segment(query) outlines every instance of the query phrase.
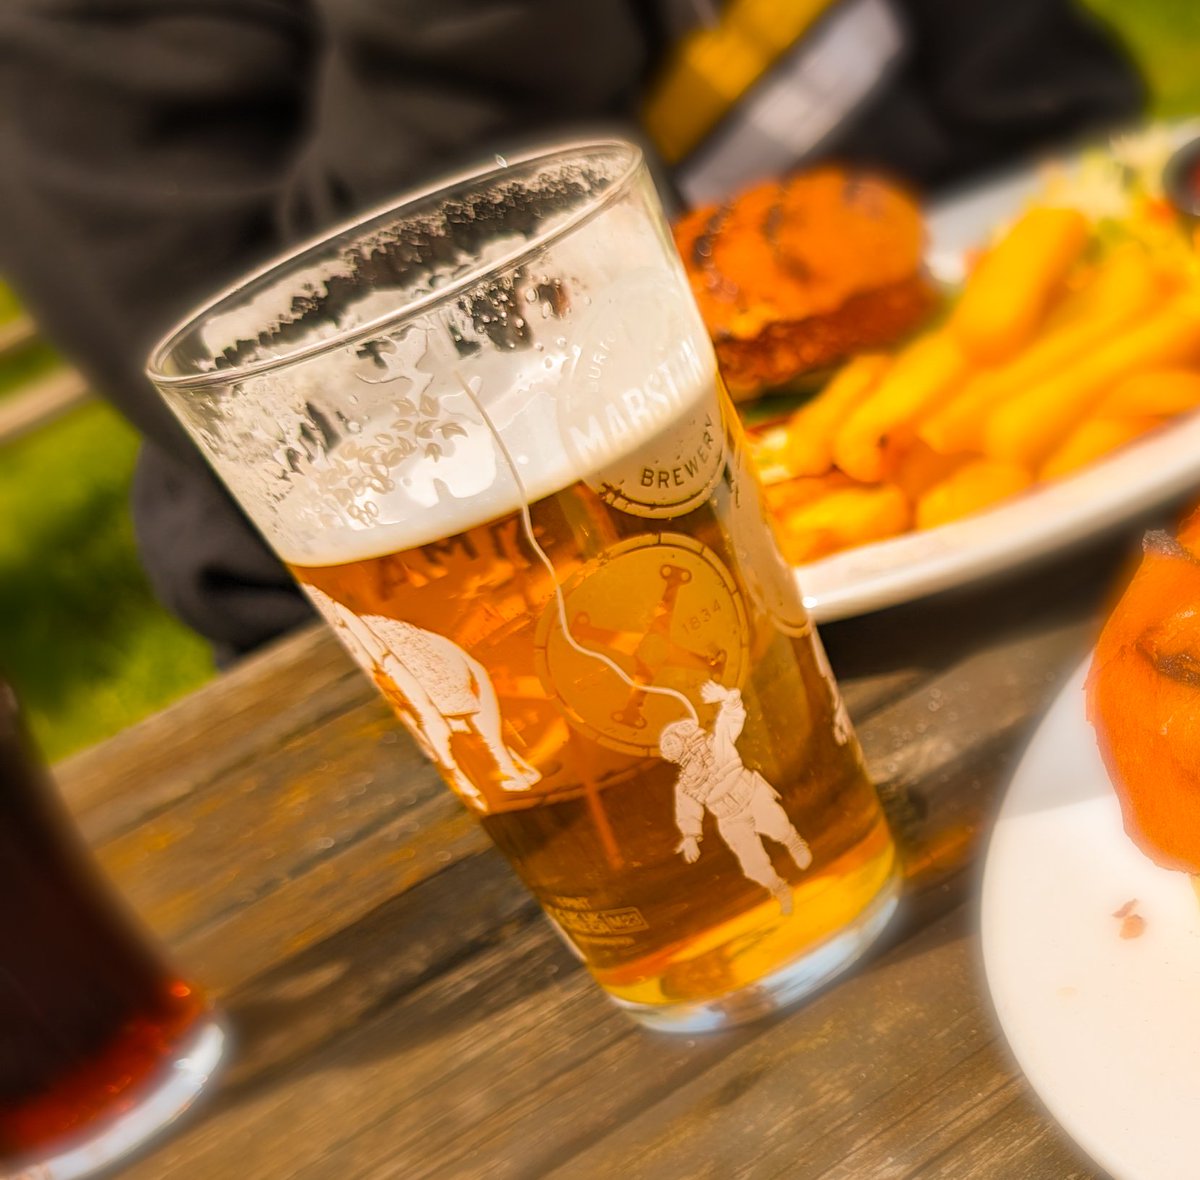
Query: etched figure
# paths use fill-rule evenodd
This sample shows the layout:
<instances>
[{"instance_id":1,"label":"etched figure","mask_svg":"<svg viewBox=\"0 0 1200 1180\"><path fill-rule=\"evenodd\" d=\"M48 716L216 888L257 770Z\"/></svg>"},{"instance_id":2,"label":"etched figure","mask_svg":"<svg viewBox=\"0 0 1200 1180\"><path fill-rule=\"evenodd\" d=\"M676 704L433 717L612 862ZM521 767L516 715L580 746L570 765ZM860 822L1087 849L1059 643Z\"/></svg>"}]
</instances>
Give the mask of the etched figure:
<instances>
[{"instance_id":1,"label":"etched figure","mask_svg":"<svg viewBox=\"0 0 1200 1180\"><path fill-rule=\"evenodd\" d=\"M453 641L409 623L377 615L358 616L312 586L307 588L313 599L361 662L372 670L378 684L402 714L421 747L465 797L482 802L482 796L455 759L451 741L453 733L471 733L478 737L494 760L502 789L509 791L527 790L540 779L540 773L504 742L499 702L486 668Z\"/></svg>"},{"instance_id":2,"label":"etched figure","mask_svg":"<svg viewBox=\"0 0 1200 1180\"><path fill-rule=\"evenodd\" d=\"M800 871L812 864L812 853L780 805L778 792L756 771L744 766L735 744L747 719L740 692L709 681L700 689L703 700L720 705L710 734L692 719L671 723L660 733L659 748L662 758L680 765L675 790L676 825L682 838L677 848L689 865L699 859L705 810L714 816L721 837L737 859L745 877L762 885L776 898L784 915L792 912L792 892L786 881L775 871L762 839L768 837L783 845Z\"/></svg>"}]
</instances>

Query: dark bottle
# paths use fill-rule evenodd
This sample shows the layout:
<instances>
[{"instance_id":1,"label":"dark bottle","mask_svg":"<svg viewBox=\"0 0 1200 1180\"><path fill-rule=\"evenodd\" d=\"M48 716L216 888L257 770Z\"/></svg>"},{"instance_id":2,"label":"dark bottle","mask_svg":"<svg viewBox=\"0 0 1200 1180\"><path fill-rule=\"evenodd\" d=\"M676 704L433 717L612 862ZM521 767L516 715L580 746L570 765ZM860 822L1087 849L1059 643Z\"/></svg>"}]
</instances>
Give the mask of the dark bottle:
<instances>
[{"instance_id":1,"label":"dark bottle","mask_svg":"<svg viewBox=\"0 0 1200 1180\"><path fill-rule=\"evenodd\" d=\"M109 1162L145 1138L190 1101L202 1079L179 1081L175 1067L209 1023L205 999L166 967L152 946L122 910L99 873L24 732L14 693L0 680L0 1175L11 1165L42 1164L84 1144L97 1166ZM173 1095L148 1103L169 1087L180 1092L173 1110ZM63 1167L62 1174L79 1173L75 1167Z\"/></svg>"}]
</instances>

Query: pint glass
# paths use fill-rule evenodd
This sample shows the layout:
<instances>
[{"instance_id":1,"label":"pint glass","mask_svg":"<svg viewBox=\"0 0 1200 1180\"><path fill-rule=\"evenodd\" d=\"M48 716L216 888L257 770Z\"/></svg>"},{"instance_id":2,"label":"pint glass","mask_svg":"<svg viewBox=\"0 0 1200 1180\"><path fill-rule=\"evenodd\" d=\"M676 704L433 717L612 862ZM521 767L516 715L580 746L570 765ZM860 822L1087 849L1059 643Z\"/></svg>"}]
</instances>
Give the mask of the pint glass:
<instances>
[{"instance_id":1,"label":"pint glass","mask_svg":"<svg viewBox=\"0 0 1200 1180\"><path fill-rule=\"evenodd\" d=\"M220 1059L224 1036L202 995L172 971L119 909L96 872L24 736L11 692L0 680L0 1177L4 1180L73 1180L100 1171L154 1135L192 1102Z\"/></svg>"},{"instance_id":2,"label":"pint glass","mask_svg":"<svg viewBox=\"0 0 1200 1180\"><path fill-rule=\"evenodd\" d=\"M565 146L457 179L347 227L256 274L200 311L156 349L148 372L191 435L455 792L483 825L609 997L645 1024L682 1031L710 1028L760 1015L808 991L855 958L885 924L898 894L894 847L826 661L769 527L739 428L646 169L635 147L612 142Z\"/></svg>"}]
</instances>

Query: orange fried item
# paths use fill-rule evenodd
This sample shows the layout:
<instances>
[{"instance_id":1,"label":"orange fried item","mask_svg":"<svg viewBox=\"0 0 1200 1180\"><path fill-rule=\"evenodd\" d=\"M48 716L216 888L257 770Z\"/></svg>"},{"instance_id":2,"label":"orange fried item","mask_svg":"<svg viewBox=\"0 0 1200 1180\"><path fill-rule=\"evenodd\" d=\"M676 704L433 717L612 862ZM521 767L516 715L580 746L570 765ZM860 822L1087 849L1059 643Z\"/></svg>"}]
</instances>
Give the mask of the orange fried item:
<instances>
[{"instance_id":1,"label":"orange fried item","mask_svg":"<svg viewBox=\"0 0 1200 1180\"><path fill-rule=\"evenodd\" d=\"M675 239L731 393L739 399L842 360L856 352L893 343L931 311L936 296L923 271L923 224L918 205L898 188L876 177L827 166L755 186L723 205L698 208L675 225Z\"/></svg>"},{"instance_id":2,"label":"orange fried item","mask_svg":"<svg viewBox=\"0 0 1200 1180\"><path fill-rule=\"evenodd\" d=\"M985 254L966 284L958 304L950 320L950 329L968 353L986 363L996 363L1010 358L1032 338L1056 290L1088 242L1089 222L1077 209L1036 206L1025 212L995 247Z\"/></svg>"},{"instance_id":3,"label":"orange fried item","mask_svg":"<svg viewBox=\"0 0 1200 1180\"><path fill-rule=\"evenodd\" d=\"M1055 480L1075 472L1161 426L1165 419L1157 416L1140 416L1136 417L1100 417L1083 421L1048 458L1039 470L1039 478L1044 481Z\"/></svg>"},{"instance_id":4,"label":"orange fried item","mask_svg":"<svg viewBox=\"0 0 1200 1180\"><path fill-rule=\"evenodd\" d=\"M909 445L900 447L898 456L888 463L892 470L891 479L913 503L917 502L925 493L948 478L957 470L973 460L975 456L965 453L943 454L918 438Z\"/></svg>"},{"instance_id":5,"label":"orange fried item","mask_svg":"<svg viewBox=\"0 0 1200 1180\"><path fill-rule=\"evenodd\" d=\"M903 491L892 485L854 486L832 490L796 508L785 516L780 540L785 555L792 564L802 564L847 548L889 538L905 531L911 524L911 509Z\"/></svg>"},{"instance_id":6,"label":"orange fried item","mask_svg":"<svg viewBox=\"0 0 1200 1180\"><path fill-rule=\"evenodd\" d=\"M862 354L847 363L820 393L798 409L788 421L788 439L783 449L782 461L791 472L799 476L817 476L828 472L833 465L833 448L835 435L841 424L870 394L892 363L890 358L881 354Z\"/></svg>"},{"instance_id":7,"label":"orange fried item","mask_svg":"<svg viewBox=\"0 0 1200 1180\"><path fill-rule=\"evenodd\" d=\"M863 401L851 412L837 431L833 441L833 456L838 468L863 482L876 482L886 477L887 450L911 439L918 419L944 402L969 370L966 359L956 340L948 332L929 332L908 345Z\"/></svg>"},{"instance_id":8,"label":"orange fried item","mask_svg":"<svg viewBox=\"0 0 1200 1180\"><path fill-rule=\"evenodd\" d=\"M1117 383L1140 371L1185 366L1200 359L1200 295L1190 292L1175 298L1054 376L1035 383L1002 406L990 417L984 432L985 449L991 457L1034 468L1041 464Z\"/></svg>"},{"instance_id":9,"label":"orange fried item","mask_svg":"<svg viewBox=\"0 0 1200 1180\"><path fill-rule=\"evenodd\" d=\"M1155 415L1168 416L1192 411L1200 406L1200 373L1190 369L1167 369L1135 373L1118 384L1106 397L1099 407L1099 413L1109 416L1148 416Z\"/></svg>"},{"instance_id":10,"label":"orange fried item","mask_svg":"<svg viewBox=\"0 0 1200 1180\"><path fill-rule=\"evenodd\" d=\"M1200 610L1200 557L1194 547L1200 536L1200 512L1186 521L1177 540L1160 531L1147 535L1143 562L1109 619L1097 643L1087 683L1087 714L1097 734L1099 748L1121 805L1125 830L1136 845L1160 866L1200 874Z\"/></svg>"},{"instance_id":11,"label":"orange fried item","mask_svg":"<svg viewBox=\"0 0 1200 1180\"><path fill-rule=\"evenodd\" d=\"M921 495L916 506L916 526L920 529L934 528L987 509L1027 489L1034 479L1026 469L1014 465L977 458L957 467L941 482L931 487Z\"/></svg>"}]
</instances>

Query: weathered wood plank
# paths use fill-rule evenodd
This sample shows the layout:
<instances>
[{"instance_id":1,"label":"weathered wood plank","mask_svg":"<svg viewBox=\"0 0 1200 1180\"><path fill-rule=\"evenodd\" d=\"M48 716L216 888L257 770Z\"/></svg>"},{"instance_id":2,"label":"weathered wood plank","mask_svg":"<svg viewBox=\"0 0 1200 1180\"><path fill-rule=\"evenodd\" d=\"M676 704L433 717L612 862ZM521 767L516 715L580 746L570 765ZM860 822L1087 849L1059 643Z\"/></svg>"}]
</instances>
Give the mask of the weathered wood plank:
<instances>
[{"instance_id":1,"label":"weathered wood plank","mask_svg":"<svg viewBox=\"0 0 1200 1180\"><path fill-rule=\"evenodd\" d=\"M1003 638L922 682L915 691L888 704L857 724L871 775L879 787L906 848L912 885L925 889L936 887L973 861L992 816L998 791L1002 789L1036 722L1085 653L1091 632L1091 622L1054 621L1042 628L1029 627Z\"/></svg>"},{"instance_id":2,"label":"weathered wood plank","mask_svg":"<svg viewBox=\"0 0 1200 1180\"><path fill-rule=\"evenodd\" d=\"M101 846L99 859L143 918L181 954L195 953L207 976L222 987L241 980L270 949L270 935L292 950L345 924L403 887L416 870L429 874L486 842L472 819L445 791L432 768L400 734L381 703L373 701L325 721L287 743L274 760L260 761L223 776ZM241 930L241 937L230 944L230 930ZM215 932L215 946L208 946L206 932ZM292 914L288 924L281 921L285 908ZM310 900L297 905L297 892Z\"/></svg>"},{"instance_id":3,"label":"weathered wood plank","mask_svg":"<svg viewBox=\"0 0 1200 1180\"><path fill-rule=\"evenodd\" d=\"M519 926L506 940L431 978L396 1004L359 1020L351 1033L313 1053L294 1011L312 993L353 977L353 961L313 959L298 974L282 976L264 1014L282 1060L266 1084L255 1078L230 1087L201 1122L194 1123L129 1174L133 1177L205 1176L341 1178L444 1177L679 1178L1017 1175L1002 1166L1009 1153L1025 1146L1047 1165L1024 1173L1041 1180L1079 1174L1077 1156L1024 1095L981 999L967 915L960 911L784 1019L724 1036L687 1040L642 1033L609 1008L541 922ZM968 1143L975 1154L970 1167L927 1172ZM288 1028L301 1030L301 1060L288 1060ZM288 1021L275 1009L282 999L292 1011ZM994 1151L981 1146L994 1133Z\"/></svg>"},{"instance_id":4,"label":"weathered wood plank","mask_svg":"<svg viewBox=\"0 0 1200 1180\"><path fill-rule=\"evenodd\" d=\"M0 403L0 444L8 443L53 420L86 400L90 395L88 382L77 370L65 368L53 372L35 383L5 397Z\"/></svg>"},{"instance_id":5,"label":"weathered wood plank","mask_svg":"<svg viewBox=\"0 0 1200 1180\"><path fill-rule=\"evenodd\" d=\"M552 1171L555 1180L615 1175L627 1180L759 1177L878 1177L889 1180L919 1176L1010 1176L1004 1154L1012 1144L1000 1137L987 1150L983 1130L1009 1110L1016 1138L1034 1136L1046 1153L1047 1167L1029 1175L1059 1180L1063 1158L1077 1159L1070 1150L1054 1150L1066 1139L1032 1112L998 1037L977 978L969 914L961 909L757 1037L737 1047L697 1077ZM979 1152L969 1166L933 1173L926 1169L944 1156L947 1144L970 1142Z\"/></svg>"},{"instance_id":6,"label":"weathered wood plank","mask_svg":"<svg viewBox=\"0 0 1200 1180\"><path fill-rule=\"evenodd\" d=\"M374 689L324 627L315 624L252 657L185 698L97 746L74 755L55 766L56 779L66 800L92 842L109 840L240 765L278 756L279 749L292 737L357 704L375 699Z\"/></svg>"},{"instance_id":7,"label":"weathered wood plank","mask_svg":"<svg viewBox=\"0 0 1200 1180\"><path fill-rule=\"evenodd\" d=\"M765 1035L756 1029L717 1041L701 1040L702 1056L691 1045L682 1059L674 1057L680 1042L654 1036L656 1073L649 1073L641 1055L647 1035L618 1022L622 1034L614 1041L590 1026L577 1034L592 1043L589 1054L563 1065L561 1045L552 1052L538 1041L536 1015L546 996L533 1002L519 1047L487 1026L469 1026L465 1036L472 1041L502 1036L501 1062L485 1066L502 1077L518 1069L526 1052L537 1064L532 1078L495 1095L461 1075L464 1046L455 1039L432 1057L406 1057L392 1078L372 1072L367 1081L375 1126L362 1126L350 1136L339 1122L309 1128L308 1149L332 1154L339 1175L474 1175L484 1171L497 1176L536 1175L530 1143L563 1157L659 1097L739 1038ZM968 723L958 730L971 740L934 747L906 769L927 795L931 814L947 815L956 807L967 830L978 832L997 779L1005 772L1014 751L1008 738L1014 726L1028 722L1054 687L1037 658L1022 659L1021 652L1042 652L1051 667L1065 663L1058 656L1080 641L1071 625L1059 625L1038 640L1028 635L1004 645L1003 659L1026 672L1013 678L999 697L985 689L986 677L955 678L954 669L940 679L947 706L961 708ZM439 887L439 877L412 885L413 897L394 903L395 939L403 938L409 927L403 916L419 896L444 899L448 916L464 908L464 928L460 933L451 917L436 940L424 944L421 963L461 964L483 1005L511 986L501 975L529 954L561 954L539 924L527 938L477 957L469 946L480 928L470 917L476 892L488 895L500 868L476 856L471 863L453 865L475 882L475 891L454 899ZM386 945L385 922L368 922L380 934L378 942L358 938L359 953L343 978L356 981L349 1007L351 1014L379 1012L379 1021L410 1023L425 1001L405 993L406 983ZM308 1005L292 1006L289 1018L303 1029L304 1067L342 1071L345 1059L357 1060L359 1031L344 1035L353 1022L332 983ZM235 1132L225 1116L213 1124L213 1144L203 1135L193 1143L199 1174L214 1174L230 1142L251 1177L247 1143L269 1145L260 1174L267 1176L278 1109L252 1113L238 1102L238 1117L248 1118L244 1132ZM933 876L924 876L925 898L909 902L909 924L916 924L958 902L968 888L960 856L934 864ZM881 745L884 757L891 757L891 733L907 717L927 715L928 686L883 710L861 727L867 747ZM574 1004L596 1003L595 1017L606 1030L611 1015L585 976L562 980ZM547 1123L543 1091L550 1085L574 1113L560 1123ZM420 991L461 988L459 973L434 974ZM547 1027L559 1028L562 1015L549 1003L540 1012ZM199 937L195 945L196 961L222 952ZM359 1109L368 1096L351 1088L338 1099ZM919 1056L915 1047L902 1045L879 1055ZM320 962L326 946L309 947L304 963ZM836 1038L829 1029L815 1039L836 1053ZM510 882L513 913L522 913L519 888ZM246 945L246 935L225 931L232 948ZM437 1159L437 1167L423 1171L422 1149ZM290 965L285 959L272 974L286 979ZM392 1036L383 1027L366 1035L373 1040ZM421 1016L421 1023L438 1028L441 1017ZM950 978L939 964L930 968L942 981ZM428 1102L414 1099L414 1088L432 1095ZM285 1090L297 1082L281 1075L278 1085ZM928 994L926 983L913 982L915 993ZM935 1094L942 1084L938 1074L928 1085ZM935 1005L944 1017L950 1009L944 1000ZM242 993L229 997L236 1014ZM354 938L353 928L331 939ZM886 1008L891 996L870 1001ZM282 1045L284 1033L276 1027L274 1035ZM930 833L941 831L937 823L930 820ZM323 1174L315 1163L312 1177ZM291 1101L302 1101L300 1089ZM909 1095L899 1105L907 1110Z\"/></svg>"},{"instance_id":8,"label":"weathered wood plank","mask_svg":"<svg viewBox=\"0 0 1200 1180\"><path fill-rule=\"evenodd\" d=\"M579 1135L589 1120L601 1126L623 1102L631 1114L645 1089L669 1088L685 1079L699 1061L711 1060L723 1050L719 1037L689 1043L642 1034L606 1002L544 922L523 922L504 939L439 974L358 1024L338 1041L306 1054L300 1067L275 1073L266 1085L249 1086L231 1101L130 1174L135 1177L200 1175L254 1177L391 1174L415 1177L480 1173L469 1160L479 1144L463 1142L463 1128L515 1114L536 1115L547 1108L549 1093L560 1094L565 1071L588 1068L599 1056L610 1063L607 1084L587 1109L577 1110L568 1132ZM496 1176L520 1174L539 1149L537 1138L487 1146L487 1168ZM298 1138L293 1128L302 1116L305 1133ZM442 909L442 919L454 921L453 910Z\"/></svg>"},{"instance_id":9,"label":"weathered wood plank","mask_svg":"<svg viewBox=\"0 0 1200 1180\"><path fill-rule=\"evenodd\" d=\"M1026 733L1087 645L1105 576L1075 564L1043 587L1032 577L996 596L982 592L824 629L871 764L910 838L908 915L862 971L774 1023L692 1042L642 1033L611 1008L542 922L522 889L323 632L297 638L295 652L277 652L119 741L110 762L103 750L65 769L89 832L105 836L101 856L153 924L222 995L239 1030L240 1053L224 1087L203 1115L130 1171L139 1177L360 1177L539 1176L773 1176L954 1174L955 1163L1025 1157L1038 1180L1070 1174L1072 1154L1032 1102L999 1044L976 972L969 915L938 921L968 895L980 836ZM150 758L159 795L130 806L109 773L125 775ZM181 772L161 747L179 727L188 735L194 763ZM1036 1170L1039 1151L1059 1172Z\"/></svg>"},{"instance_id":10,"label":"weathered wood plank","mask_svg":"<svg viewBox=\"0 0 1200 1180\"><path fill-rule=\"evenodd\" d=\"M924 1166L919 1173L921 1180L956 1180L968 1176L1003 1176L1005 1180L1111 1180L1109 1174L1087 1159L1042 1110L1022 1083L1017 1094L971 1134L962 1136L947 1150Z\"/></svg>"}]
</instances>

